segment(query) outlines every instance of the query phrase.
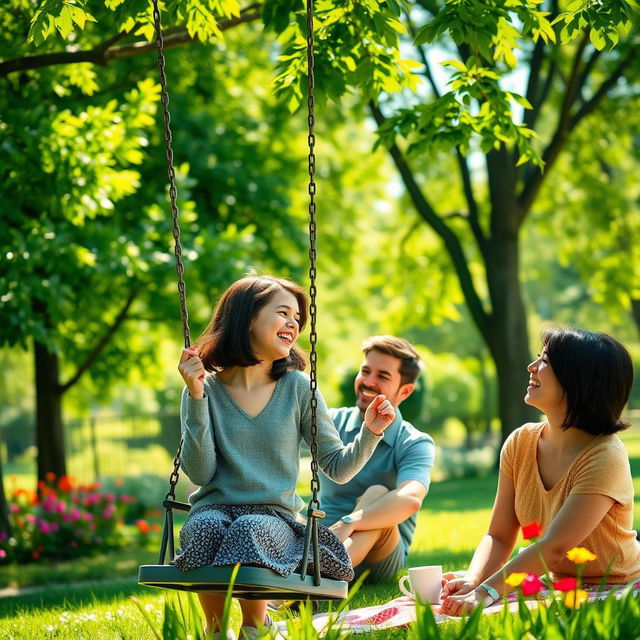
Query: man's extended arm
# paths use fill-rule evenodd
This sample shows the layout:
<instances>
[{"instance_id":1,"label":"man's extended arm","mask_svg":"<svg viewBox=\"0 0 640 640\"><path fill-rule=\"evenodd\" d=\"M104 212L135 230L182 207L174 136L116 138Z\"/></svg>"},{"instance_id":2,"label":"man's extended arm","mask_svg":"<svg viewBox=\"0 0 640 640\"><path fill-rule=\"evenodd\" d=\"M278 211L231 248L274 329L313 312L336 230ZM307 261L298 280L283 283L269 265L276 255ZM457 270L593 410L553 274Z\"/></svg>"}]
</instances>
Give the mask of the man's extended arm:
<instances>
[{"instance_id":1,"label":"man's extended arm","mask_svg":"<svg viewBox=\"0 0 640 640\"><path fill-rule=\"evenodd\" d=\"M357 508L349 514L352 522L347 523L340 520L330 527L339 538L344 540L356 531L388 528L404 521L420 509L423 500L427 493L427 489L422 482L415 480L408 480L399 484L397 488L388 492L376 500L361 508Z\"/></svg>"}]
</instances>

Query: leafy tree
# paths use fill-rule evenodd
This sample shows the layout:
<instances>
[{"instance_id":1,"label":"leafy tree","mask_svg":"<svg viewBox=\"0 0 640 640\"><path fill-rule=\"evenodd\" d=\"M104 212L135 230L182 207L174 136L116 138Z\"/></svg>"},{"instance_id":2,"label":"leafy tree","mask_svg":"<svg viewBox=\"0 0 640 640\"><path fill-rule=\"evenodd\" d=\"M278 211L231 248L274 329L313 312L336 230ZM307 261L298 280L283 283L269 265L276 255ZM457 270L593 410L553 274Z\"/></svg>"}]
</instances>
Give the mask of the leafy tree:
<instances>
[{"instance_id":1,"label":"leafy tree","mask_svg":"<svg viewBox=\"0 0 640 640\"><path fill-rule=\"evenodd\" d=\"M606 101L616 102L620 78L633 79L639 70L634 50L635 26L631 5L619 0L600 3L574 2L567 7L553 0L541 11L537 1L468 0L464 2L418 1L410 4L336 1L318 4L316 50L317 89L334 100L353 88L368 102L379 131L419 216L438 234L449 254L469 311L496 364L503 435L524 420L519 400L528 354L526 320L518 271L521 228L572 133ZM43 0L34 15L27 41L22 37L33 6L26 0L12 0L10 10L3 13L0 72L6 83L3 129L22 146L2 148L10 160L5 185L16 185L18 196L12 203L18 238L11 237L11 256L0 277L12 300L17 299L15 277L25 265L35 291L27 307L12 306L17 323L31 332L2 339L23 343L28 335L45 348L38 354L38 388L60 390L88 369L81 366L64 384L57 383L57 357L47 341L70 298L64 295L67 275L74 290L106 291L92 281L96 239L87 247L73 234L51 229L51 219L79 229L87 216L107 220L112 203L135 197L136 164L143 160L139 150L145 135L105 141L104 166L91 167L85 182L81 158L90 152L91 139L82 139L86 119L107 131L144 129L145 101L135 97L152 91L139 64L127 68L126 91L110 89L116 101L98 95L100 108L68 108L79 95L99 94L105 79L113 83L120 76L109 66L153 49L150 5L145 1L108 0L88 13L84 1ZM298 3L276 0L240 9L236 2L173 1L167 3L166 47L198 41L215 41L229 27L262 17L266 27L280 35L282 51L276 89L291 108L301 103L304 84L304 23ZM430 197L429 165L437 155L449 153L457 166L464 210L443 211ZM40 213L35 189L19 187L25 168L19 173L11 168L17 156L37 160L42 198L51 208ZM103 335L113 334L137 298L136 286L121 289L120 305L106 314L111 320ZM150 264L120 247L121 275L139 285ZM60 100L42 113L43 129L20 120L26 105L50 104L54 93ZM503 88L514 69L528 73L522 96ZM450 86L444 86L432 65L440 50L454 57L442 63ZM51 295L52 267L68 260L71 266L53 286L62 293ZM51 262L42 238L52 240L51 233L61 240ZM401 58L398 38L414 48L411 61ZM84 352L90 365L93 355L108 343L99 341ZM56 32L74 43L62 49L52 34ZM142 76L137 89L131 88L131 69ZM101 73L76 61L108 65ZM485 272L474 274L469 266L477 258ZM483 171L468 161L483 156ZM520 122L515 121L518 105L526 110ZM551 135L543 135L543 124L552 122ZM117 240L104 228L107 245ZM77 198L88 207L78 213ZM419 68L427 87L414 72Z\"/></svg>"},{"instance_id":2,"label":"leafy tree","mask_svg":"<svg viewBox=\"0 0 640 640\"><path fill-rule=\"evenodd\" d=\"M626 320L630 314L640 332L640 194L636 177L640 160L637 141L640 135L640 127L636 118L620 118L617 109L620 102L626 101L625 111L636 112L639 106L637 95L630 91L615 102L603 106L599 114L591 118L590 126L577 132L569 142L567 155L558 163L557 178L552 188L547 188L542 195L539 216L542 229L546 231L546 242L554 241L558 248L558 256L563 266L577 268L588 288L589 295L598 303L603 305L612 319L620 323ZM573 171L574 164L580 164L581 172ZM560 193L568 194L560 205ZM589 141L598 140L596 149Z\"/></svg>"},{"instance_id":3,"label":"leafy tree","mask_svg":"<svg viewBox=\"0 0 640 640\"><path fill-rule=\"evenodd\" d=\"M617 0L603 3L579 2L480 1L450 2L417 1L402 7L394 2L356 5L339 2L323 5L318 18L319 57L324 61L328 95L338 97L349 87L355 87L368 102L383 144L387 147L418 215L440 238L452 262L469 312L495 363L503 437L529 417L520 399L529 359L527 322L519 272L521 229L571 136L605 103L625 106L623 79L631 87L640 71L636 54L637 18L631 5ZM458 169L458 190L464 197L462 209L446 210L432 196L430 165L448 154ZM289 80L301 65L301 35L292 35L283 61L279 87L293 99L298 95ZM399 41L413 48L413 60L421 64L422 85L406 78L413 67L400 59ZM474 273L470 266L476 259L482 266L482 273ZM522 83L520 94L506 86ZM434 59L443 58L441 69L434 68ZM367 25L377 37L365 37ZM392 32L405 34L395 39Z\"/></svg>"},{"instance_id":4,"label":"leafy tree","mask_svg":"<svg viewBox=\"0 0 640 640\"><path fill-rule=\"evenodd\" d=\"M152 36L148 2L107 2L88 15L82 3L43 2L33 21L29 45L18 35L26 32L29 4L15 0L2 46L0 72L6 85L3 127L24 133L25 140L5 151L18 157L5 185L22 185L13 200L9 236L2 249L10 259L0 272L0 281L7 290L7 317L14 318L1 339L9 344L34 345L37 395L39 475L47 471L65 473L61 403L63 394L90 375L105 395L112 380L125 377L132 366L153 369L153 341L160 325L175 316L175 286L164 192L166 184L161 135L151 118L158 98L154 65L140 53L152 53L155 45L144 44ZM190 302L200 323L208 313L209 302L222 286L256 264L299 276L306 270L303 232L306 210L291 194L292 181L298 181L294 191L303 196L305 136L296 136L300 144L291 145L290 113L268 91L269 75L264 73L272 49L257 30L246 31L233 48L203 47L196 41L219 37L221 31L258 17L251 8L235 18L231 6L214 3L225 19L204 22L176 2L169 6L169 17L179 26L167 28L166 47L190 43L193 49L169 51L166 62L172 89L174 147L191 163L178 166L182 229ZM336 209L336 223L352 216L352 204L341 202L332 182L322 193L326 203ZM39 129L28 130L32 104L48 105ZM330 250L338 257L351 235L347 233ZM356 157L349 163L360 181L363 163ZM75 43L61 51L55 32ZM139 340L140 322L150 329L146 340ZM103 41L107 28L116 34ZM336 144L343 142L336 126ZM32 53L36 43L44 53ZM336 169L329 163L327 178ZM104 69L84 62L105 64Z\"/></svg>"}]
</instances>

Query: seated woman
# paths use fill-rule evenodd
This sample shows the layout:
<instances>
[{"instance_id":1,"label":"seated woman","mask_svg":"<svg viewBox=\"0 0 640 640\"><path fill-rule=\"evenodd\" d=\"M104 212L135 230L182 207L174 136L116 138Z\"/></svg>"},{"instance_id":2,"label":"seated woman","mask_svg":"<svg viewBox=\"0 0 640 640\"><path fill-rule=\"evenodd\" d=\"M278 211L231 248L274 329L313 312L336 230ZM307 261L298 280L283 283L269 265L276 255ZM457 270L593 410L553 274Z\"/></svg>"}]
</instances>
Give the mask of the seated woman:
<instances>
[{"instance_id":1,"label":"seated woman","mask_svg":"<svg viewBox=\"0 0 640 640\"><path fill-rule=\"evenodd\" d=\"M566 558L567 550L580 545L597 554L597 559L584 566L583 582L598 584L605 575L608 583L624 583L640 577L640 545L633 530L633 487L628 455L616 432L628 427L619 419L632 387L633 371L631 359L626 349L608 335L574 329L552 328L542 334L543 349L538 358L528 366L530 377L524 402L541 410L547 419L541 423L524 425L510 435L502 448L498 488L488 531L476 550L465 577L445 582L441 612L457 616L481 604L489 605L512 588L505 584L504 577L515 572L545 573L540 555L555 577L575 576L575 565ZM533 522L541 523L543 535L509 561L521 526Z\"/></svg>"}]
</instances>

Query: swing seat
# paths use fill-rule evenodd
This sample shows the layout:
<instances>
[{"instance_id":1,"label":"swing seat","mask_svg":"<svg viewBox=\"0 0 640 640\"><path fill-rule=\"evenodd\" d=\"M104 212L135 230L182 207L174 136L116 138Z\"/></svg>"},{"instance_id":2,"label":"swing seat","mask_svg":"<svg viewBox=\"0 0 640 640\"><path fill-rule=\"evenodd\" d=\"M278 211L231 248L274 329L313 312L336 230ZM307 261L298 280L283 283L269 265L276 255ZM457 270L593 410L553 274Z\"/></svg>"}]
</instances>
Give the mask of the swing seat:
<instances>
[{"instance_id":1,"label":"swing seat","mask_svg":"<svg viewBox=\"0 0 640 640\"><path fill-rule=\"evenodd\" d=\"M233 597L263 600L273 599L284 600L341 600L347 597L348 583L344 581L322 578L319 585L314 585L314 576L308 575L303 579L297 572L284 577L268 568L248 566L240 566L232 588ZM201 567L184 573L170 563L161 565L143 565L139 567L138 583L146 586L194 592L204 592L224 596L229 588L233 566L215 566Z\"/></svg>"}]
</instances>

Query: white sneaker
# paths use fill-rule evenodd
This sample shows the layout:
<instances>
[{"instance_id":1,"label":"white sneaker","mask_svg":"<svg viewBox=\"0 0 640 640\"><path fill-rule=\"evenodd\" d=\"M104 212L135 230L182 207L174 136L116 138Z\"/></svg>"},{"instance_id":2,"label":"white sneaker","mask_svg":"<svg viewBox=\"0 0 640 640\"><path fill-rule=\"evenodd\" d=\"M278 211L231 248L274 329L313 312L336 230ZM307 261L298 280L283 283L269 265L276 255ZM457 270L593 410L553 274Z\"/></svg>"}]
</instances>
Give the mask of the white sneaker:
<instances>
[{"instance_id":1,"label":"white sneaker","mask_svg":"<svg viewBox=\"0 0 640 640\"><path fill-rule=\"evenodd\" d=\"M217 631L205 636L208 640L222 640L222 636L221 631ZM227 628L226 633L226 640L237 640L237 637L235 633L232 628Z\"/></svg>"},{"instance_id":2,"label":"white sneaker","mask_svg":"<svg viewBox=\"0 0 640 640\"><path fill-rule=\"evenodd\" d=\"M239 636L240 640L257 640L266 637L275 640L284 640L284 637L280 633L270 616L266 614L264 625L258 628L250 625L243 625L240 629Z\"/></svg>"}]
</instances>

